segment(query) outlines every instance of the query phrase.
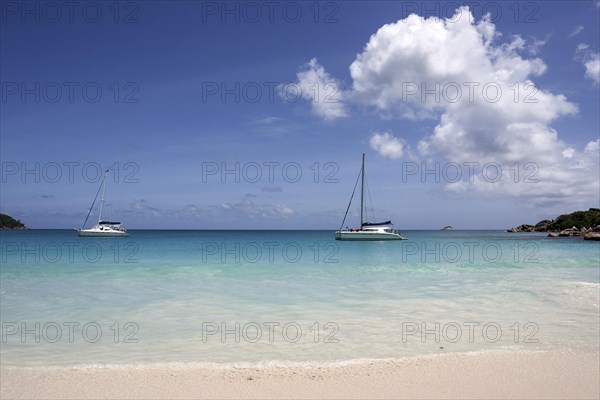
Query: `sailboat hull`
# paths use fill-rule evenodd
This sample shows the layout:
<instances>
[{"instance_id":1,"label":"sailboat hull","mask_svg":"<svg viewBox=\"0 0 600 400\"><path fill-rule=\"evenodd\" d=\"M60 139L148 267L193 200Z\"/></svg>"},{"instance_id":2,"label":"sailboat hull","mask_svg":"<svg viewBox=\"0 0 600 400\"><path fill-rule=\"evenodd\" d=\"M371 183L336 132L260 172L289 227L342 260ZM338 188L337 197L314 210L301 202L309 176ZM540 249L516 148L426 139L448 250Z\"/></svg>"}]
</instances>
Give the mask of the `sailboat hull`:
<instances>
[{"instance_id":1,"label":"sailboat hull","mask_svg":"<svg viewBox=\"0 0 600 400\"><path fill-rule=\"evenodd\" d=\"M110 230L83 229L78 230L78 235L82 237L127 237L130 235L126 231Z\"/></svg>"},{"instance_id":2,"label":"sailboat hull","mask_svg":"<svg viewBox=\"0 0 600 400\"><path fill-rule=\"evenodd\" d=\"M382 232L346 231L337 231L335 234L335 240L354 241L376 241L399 240L407 240L407 238L403 237L398 233Z\"/></svg>"}]
</instances>

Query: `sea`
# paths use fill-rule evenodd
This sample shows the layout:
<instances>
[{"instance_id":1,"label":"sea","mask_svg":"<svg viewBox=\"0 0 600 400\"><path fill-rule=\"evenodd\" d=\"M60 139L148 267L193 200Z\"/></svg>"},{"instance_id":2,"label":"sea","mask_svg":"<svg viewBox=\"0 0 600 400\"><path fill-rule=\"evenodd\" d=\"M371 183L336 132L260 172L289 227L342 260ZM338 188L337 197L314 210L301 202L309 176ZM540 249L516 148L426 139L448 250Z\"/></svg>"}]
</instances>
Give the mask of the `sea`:
<instances>
[{"instance_id":1,"label":"sea","mask_svg":"<svg viewBox=\"0 0 600 400\"><path fill-rule=\"evenodd\" d=\"M543 233L509 233L501 231L401 231L408 240L371 242L335 241L333 231L199 230L130 230L127 238L79 238L74 230L32 230L24 231L1 231L0 298L1 341L0 363L3 368L42 367L92 368L109 366L198 365L216 366L311 365L489 351L537 351L598 352L600 333L600 243L574 238L549 238Z\"/></svg>"}]
</instances>

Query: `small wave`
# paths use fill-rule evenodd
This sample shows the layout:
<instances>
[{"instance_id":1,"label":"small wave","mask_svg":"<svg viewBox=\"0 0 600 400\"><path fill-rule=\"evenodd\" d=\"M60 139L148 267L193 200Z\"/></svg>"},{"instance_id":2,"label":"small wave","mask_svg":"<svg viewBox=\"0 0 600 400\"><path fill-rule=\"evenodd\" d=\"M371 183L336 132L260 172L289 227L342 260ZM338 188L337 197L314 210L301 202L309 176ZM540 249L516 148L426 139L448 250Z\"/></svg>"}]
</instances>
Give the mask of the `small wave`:
<instances>
[{"instance_id":1,"label":"small wave","mask_svg":"<svg viewBox=\"0 0 600 400\"><path fill-rule=\"evenodd\" d=\"M486 354L531 354L545 352L541 350L503 349L484 349L475 351L426 354L396 358L361 358L344 360L324 361L271 361L249 362L226 362L222 363L212 362L168 362L128 363L119 364L111 363L97 363L55 366L6 367L5 370L52 371L66 371L73 370L78 371L101 370L191 370L199 369L218 370L252 369L256 370L289 369L325 369L374 364L394 364L434 359L440 357L465 356L478 356Z\"/></svg>"},{"instance_id":2,"label":"small wave","mask_svg":"<svg viewBox=\"0 0 600 400\"><path fill-rule=\"evenodd\" d=\"M590 307L597 309L600 308L599 299L600 301L600 283L594 282L568 282L562 292L563 296L568 296L570 302L577 305L585 308Z\"/></svg>"},{"instance_id":3,"label":"small wave","mask_svg":"<svg viewBox=\"0 0 600 400\"><path fill-rule=\"evenodd\" d=\"M600 283L594 282L572 282L575 284L582 287L600 288Z\"/></svg>"}]
</instances>

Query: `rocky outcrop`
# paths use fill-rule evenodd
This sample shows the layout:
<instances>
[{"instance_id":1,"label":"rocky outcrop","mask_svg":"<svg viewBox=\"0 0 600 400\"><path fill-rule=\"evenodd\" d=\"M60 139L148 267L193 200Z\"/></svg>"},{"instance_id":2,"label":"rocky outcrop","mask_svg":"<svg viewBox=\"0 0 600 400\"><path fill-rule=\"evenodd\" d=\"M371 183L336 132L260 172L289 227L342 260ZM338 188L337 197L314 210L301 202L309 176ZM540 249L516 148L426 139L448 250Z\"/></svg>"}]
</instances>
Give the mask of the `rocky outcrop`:
<instances>
[{"instance_id":1,"label":"rocky outcrop","mask_svg":"<svg viewBox=\"0 0 600 400\"><path fill-rule=\"evenodd\" d=\"M596 228L585 228L578 229L576 226L571 228L562 230L558 233L554 232L551 232L550 237L563 237L580 236L584 236L589 235L593 236L597 233L600 233L595 231Z\"/></svg>"},{"instance_id":2,"label":"rocky outcrop","mask_svg":"<svg viewBox=\"0 0 600 400\"><path fill-rule=\"evenodd\" d=\"M575 227L571 227L573 228L566 229L559 232L558 236L561 237L580 236L581 236L587 231L584 227L582 231Z\"/></svg>"},{"instance_id":3,"label":"rocky outcrop","mask_svg":"<svg viewBox=\"0 0 600 400\"><path fill-rule=\"evenodd\" d=\"M549 232L548 237L571 237L575 236L582 237L590 237L585 240L598 240L596 233L600 233L600 209L596 208L591 208L587 211L578 211L568 214L561 215L554 220L543 220L534 225L524 224L507 230L507 232Z\"/></svg>"},{"instance_id":4,"label":"rocky outcrop","mask_svg":"<svg viewBox=\"0 0 600 400\"><path fill-rule=\"evenodd\" d=\"M546 232L548 229L549 224L550 224L554 221L548 220L543 220L539 222L534 226L534 231L539 232Z\"/></svg>"},{"instance_id":5,"label":"rocky outcrop","mask_svg":"<svg viewBox=\"0 0 600 400\"><path fill-rule=\"evenodd\" d=\"M600 241L600 232L589 232L583 235L583 239L586 240Z\"/></svg>"},{"instance_id":6,"label":"rocky outcrop","mask_svg":"<svg viewBox=\"0 0 600 400\"><path fill-rule=\"evenodd\" d=\"M550 232L547 237L571 237L576 236L583 237L584 240L589 240L600 241L600 226L597 226L593 228L583 228L579 229L575 227L570 228L562 230L559 232Z\"/></svg>"},{"instance_id":7,"label":"rocky outcrop","mask_svg":"<svg viewBox=\"0 0 600 400\"><path fill-rule=\"evenodd\" d=\"M509 232L533 232L535 227L536 226L525 224L524 224L517 227L514 227L506 231Z\"/></svg>"}]
</instances>

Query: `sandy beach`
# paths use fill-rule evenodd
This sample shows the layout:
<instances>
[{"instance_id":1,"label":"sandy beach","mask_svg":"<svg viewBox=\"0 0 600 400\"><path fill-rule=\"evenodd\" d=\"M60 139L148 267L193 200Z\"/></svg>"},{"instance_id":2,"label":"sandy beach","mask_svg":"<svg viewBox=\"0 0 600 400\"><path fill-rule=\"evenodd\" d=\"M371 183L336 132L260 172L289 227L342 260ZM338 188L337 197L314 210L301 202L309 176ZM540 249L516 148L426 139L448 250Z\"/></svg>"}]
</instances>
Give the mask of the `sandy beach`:
<instances>
[{"instance_id":1,"label":"sandy beach","mask_svg":"<svg viewBox=\"0 0 600 400\"><path fill-rule=\"evenodd\" d=\"M599 381L599 355L595 353L578 354L553 352L549 353L499 353L455 354L384 361L366 361L338 365L246 368L211 368L187 365L66 369L3 369L1 379L1 399L115 399L119 398L138 399L238 398L243 399L266 398L446 398L497 398L596 399L600 396Z\"/></svg>"}]
</instances>

